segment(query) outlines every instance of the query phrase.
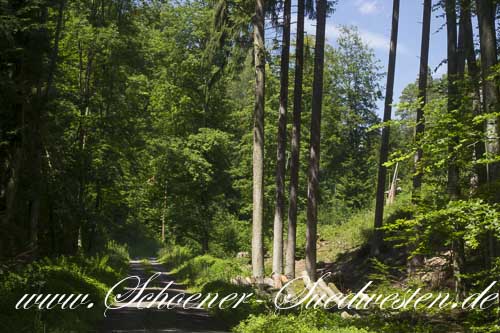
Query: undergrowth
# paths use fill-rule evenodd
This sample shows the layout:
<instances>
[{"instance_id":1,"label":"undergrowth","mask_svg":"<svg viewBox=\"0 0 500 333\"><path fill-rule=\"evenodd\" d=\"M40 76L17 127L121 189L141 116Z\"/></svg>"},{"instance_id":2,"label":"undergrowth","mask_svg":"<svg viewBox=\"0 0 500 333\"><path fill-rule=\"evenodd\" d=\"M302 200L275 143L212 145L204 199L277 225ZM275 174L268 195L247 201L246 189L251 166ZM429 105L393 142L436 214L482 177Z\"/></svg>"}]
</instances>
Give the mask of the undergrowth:
<instances>
[{"instance_id":1,"label":"undergrowth","mask_svg":"<svg viewBox=\"0 0 500 333\"><path fill-rule=\"evenodd\" d=\"M128 266L128 254L126 248L115 243L109 243L105 251L93 257L75 256L62 256L55 258L44 258L26 265L11 265L0 272L0 291L2 296L0 300L0 332L80 332L94 329L97 322L102 319L104 309L103 300L109 288L121 279ZM89 298L94 305L90 310L85 305L73 310L56 308L49 310L40 310L34 307L27 309L15 309L14 305L21 299L24 294L67 294L89 294Z\"/></svg>"}]
</instances>

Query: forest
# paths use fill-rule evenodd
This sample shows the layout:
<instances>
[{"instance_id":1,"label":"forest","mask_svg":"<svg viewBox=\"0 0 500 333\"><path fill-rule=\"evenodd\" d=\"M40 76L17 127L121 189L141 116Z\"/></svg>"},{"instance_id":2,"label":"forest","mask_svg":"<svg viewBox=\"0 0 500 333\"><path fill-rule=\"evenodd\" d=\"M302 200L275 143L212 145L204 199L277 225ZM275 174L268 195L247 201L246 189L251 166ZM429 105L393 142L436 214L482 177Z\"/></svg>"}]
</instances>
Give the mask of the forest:
<instances>
[{"instance_id":1,"label":"forest","mask_svg":"<svg viewBox=\"0 0 500 333\"><path fill-rule=\"evenodd\" d=\"M115 332L115 322L103 317L103 304L82 311L16 310L14 306L24 293L87 293L102 300L108 289L125 276L163 271L190 291L219 292L254 291L265 301L253 302L235 310L207 309L208 321L178 332L213 332L207 327L236 332L323 332L346 333L403 332L500 332L500 284L495 285L496 303L487 309L430 309L425 306L396 310L330 311L301 308L287 311L273 309L272 298L285 282L304 275L303 289L327 273L326 287L347 295L373 280L372 290L389 295L419 288L433 295L448 293L458 303L485 289L500 277L500 31L500 2L496 0L419 0L414 20L418 26L419 53L413 54L420 66L403 69L414 77L398 97L395 89L399 31L407 22L400 20L400 10L410 2L381 0L389 11L378 18L390 26L386 63L381 61L357 25L337 25L333 42L330 35L338 10L353 0L0 0L0 332ZM177 328L178 315L146 313L144 319L118 314L124 330ZM436 70L428 59L436 50L434 22L446 36L445 56Z\"/></svg>"}]
</instances>

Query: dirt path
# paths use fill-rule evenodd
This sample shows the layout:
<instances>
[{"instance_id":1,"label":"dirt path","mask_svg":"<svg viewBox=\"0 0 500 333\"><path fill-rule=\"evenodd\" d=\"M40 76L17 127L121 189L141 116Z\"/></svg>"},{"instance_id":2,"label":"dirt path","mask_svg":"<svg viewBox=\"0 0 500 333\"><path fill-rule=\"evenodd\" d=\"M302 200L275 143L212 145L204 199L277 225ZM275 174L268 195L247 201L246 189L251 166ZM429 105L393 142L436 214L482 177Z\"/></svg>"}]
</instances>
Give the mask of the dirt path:
<instances>
[{"instance_id":1,"label":"dirt path","mask_svg":"<svg viewBox=\"0 0 500 333\"><path fill-rule=\"evenodd\" d=\"M139 309L133 305L113 310L108 310L107 316L102 323L98 332L193 332L220 333L229 331L225 324L210 316L206 310L202 309L184 309L181 307L177 307L170 309L165 308L161 310L153 307L149 308ZM170 281L175 281L172 275L168 274L162 265L153 258L149 258L149 264L145 264L142 260L134 260L130 262L130 269L129 276L139 276L142 282L146 281L150 276L156 272L161 272L162 274L154 280L154 284L150 285L145 289L144 294L153 292L156 296ZM184 293L188 295L183 285L174 283L168 288L169 300L174 294Z\"/></svg>"}]
</instances>

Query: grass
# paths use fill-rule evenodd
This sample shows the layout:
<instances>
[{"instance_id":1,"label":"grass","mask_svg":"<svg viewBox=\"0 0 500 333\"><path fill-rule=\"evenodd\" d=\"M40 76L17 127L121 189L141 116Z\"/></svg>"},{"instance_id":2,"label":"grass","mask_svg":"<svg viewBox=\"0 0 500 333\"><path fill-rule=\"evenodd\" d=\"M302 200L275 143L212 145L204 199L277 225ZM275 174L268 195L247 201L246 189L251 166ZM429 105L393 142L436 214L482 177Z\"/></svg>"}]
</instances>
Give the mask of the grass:
<instances>
[{"instance_id":1,"label":"grass","mask_svg":"<svg viewBox=\"0 0 500 333\"><path fill-rule=\"evenodd\" d=\"M207 283L215 281L221 281L230 282L231 278L238 276L249 276L249 271L240 259L222 259L216 258L210 255L204 255L191 258L178 266L172 269L171 273L174 275L179 282L187 285L190 291L200 291ZM164 258L160 258L160 261L168 266L173 266L164 260Z\"/></svg>"},{"instance_id":2,"label":"grass","mask_svg":"<svg viewBox=\"0 0 500 333\"><path fill-rule=\"evenodd\" d=\"M225 259L217 258L207 254L203 255L195 256L192 251L184 247L170 247L161 251L160 252L159 260L165 265L171 269L171 272L179 283L185 284L190 292L200 292L204 295L218 293L220 298L233 293L254 293L252 287L248 286L238 286L231 283L231 279L240 276L250 276L250 271L245 258L237 259L238 258ZM231 327L246 319L249 315L262 313L269 310L267 303L257 302L255 298L252 298L249 303L242 304L235 309L220 309L216 307L208 309L214 317Z\"/></svg>"},{"instance_id":3,"label":"grass","mask_svg":"<svg viewBox=\"0 0 500 333\"><path fill-rule=\"evenodd\" d=\"M373 235L374 213L374 209L370 207L354 213L348 218L346 222L338 224L325 224L320 222L318 226L319 242L317 257L319 261L328 262L332 262L336 261L339 255L350 251L368 243ZM397 201L393 204L384 208L384 218L387 218L404 206L410 201L409 194L403 194L397 197ZM297 233L298 237L298 246L305 246L305 236L300 235L305 235L305 225L301 224Z\"/></svg>"}]
</instances>

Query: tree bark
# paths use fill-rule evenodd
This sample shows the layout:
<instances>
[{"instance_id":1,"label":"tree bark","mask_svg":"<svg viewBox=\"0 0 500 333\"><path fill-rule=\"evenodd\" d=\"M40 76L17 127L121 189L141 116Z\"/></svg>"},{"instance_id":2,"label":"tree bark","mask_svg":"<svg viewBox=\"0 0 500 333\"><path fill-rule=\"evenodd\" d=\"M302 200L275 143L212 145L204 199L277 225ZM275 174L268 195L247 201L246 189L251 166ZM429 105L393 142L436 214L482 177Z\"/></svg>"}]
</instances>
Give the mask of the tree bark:
<instances>
[{"instance_id":1,"label":"tree bark","mask_svg":"<svg viewBox=\"0 0 500 333\"><path fill-rule=\"evenodd\" d=\"M383 127L382 132L380 152L378 174L374 228L374 235L371 250L371 254L375 256L379 255L383 239L383 234L380 229L383 223L383 217L387 168L383 165L388 161L390 128L387 125ZM391 120L394 84L396 58L399 17L399 10L400 0L393 0L393 6L391 35L389 59L385 100L383 121L385 123Z\"/></svg>"},{"instance_id":2,"label":"tree bark","mask_svg":"<svg viewBox=\"0 0 500 333\"><path fill-rule=\"evenodd\" d=\"M416 112L415 142L417 146L417 151L414 157L414 170L412 196L412 202L417 205L420 200L420 195L422 183L422 164L423 150L419 145L425 130L425 126L424 109L427 101L428 69L429 48L430 36L432 5L432 0L425 0L423 7L423 19L421 40L420 61L418 85L418 97L419 103ZM408 275L414 275L417 267L422 266L424 257L420 254L412 254L418 244L412 243L408 247L408 252L410 256L407 265ZM417 236L419 233L419 225L415 229Z\"/></svg>"},{"instance_id":3,"label":"tree bark","mask_svg":"<svg viewBox=\"0 0 500 333\"><path fill-rule=\"evenodd\" d=\"M253 18L253 24L255 79L255 100L254 117L253 140L253 209L252 232L252 272L254 277L261 278L264 276L264 260L263 237L263 207L264 203L263 192L264 158L264 104L265 82L265 55L264 32L264 0L256 0L255 14Z\"/></svg>"},{"instance_id":4,"label":"tree bark","mask_svg":"<svg viewBox=\"0 0 500 333\"><path fill-rule=\"evenodd\" d=\"M448 64L447 68L448 90L448 97L447 112L452 116L460 107L460 101L458 88L459 62L459 54L457 48L457 27L456 4L455 0L446 0L445 5L447 33L447 56ZM459 181L459 170L457 164L457 155L455 151L455 147L458 143L458 138L454 137L449 145L449 149L447 185L447 192L451 200L455 200L459 198L460 194ZM455 131L453 125L449 130Z\"/></svg>"},{"instance_id":5,"label":"tree bark","mask_svg":"<svg viewBox=\"0 0 500 333\"><path fill-rule=\"evenodd\" d=\"M276 203L274 220L273 241L273 273L282 275L283 271L283 223L285 208L285 191L286 147L287 135L286 131L287 119L288 93L289 83L289 63L290 41L291 0L284 0L284 14L282 44L281 62L280 79L280 101L278 121L277 152L276 181Z\"/></svg>"},{"instance_id":6,"label":"tree bark","mask_svg":"<svg viewBox=\"0 0 500 333\"><path fill-rule=\"evenodd\" d=\"M422 183L422 177L421 164L423 153L422 149L418 146L425 130L424 111L427 99L428 69L429 46L432 5L432 0L424 0L422 32L421 42L420 65L418 87L418 96L419 102L416 114L416 118L415 141L418 148L414 160L414 167L415 174L413 178L413 187L412 198L418 200Z\"/></svg>"},{"instance_id":7,"label":"tree bark","mask_svg":"<svg viewBox=\"0 0 500 333\"><path fill-rule=\"evenodd\" d=\"M291 145L290 182L289 208L288 213L288 230L287 239L286 260L285 275L290 278L295 278L295 263L296 241L297 209L297 202L299 181L300 155L300 137L301 123L302 101L302 86L303 74L304 52L304 22L305 0L298 0L297 6L297 26L295 70L294 89L293 120Z\"/></svg>"},{"instance_id":8,"label":"tree bark","mask_svg":"<svg viewBox=\"0 0 500 333\"><path fill-rule=\"evenodd\" d=\"M457 25L456 4L456 0L446 0L445 5L447 33L447 48L448 68L447 72L448 86L448 101L447 110L450 116L459 118L460 114L461 104L460 93L458 85L465 71L465 52L464 47L465 43L464 39L465 35L463 18L461 16L459 38L457 42ZM462 298L464 292L464 288L461 275L464 273L465 258L464 243L458 233L462 231L462 227L457 223L455 226L455 234L452 241L453 263L453 271L455 283L455 291L458 299ZM459 137L453 137L448 150L449 154L448 171L447 190L450 200L458 200L460 196L459 175L459 168L457 164L457 153L454 146L458 145ZM450 125L450 131L457 131L454 125Z\"/></svg>"},{"instance_id":9,"label":"tree bark","mask_svg":"<svg viewBox=\"0 0 500 333\"><path fill-rule=\"evenodd\" d=\"M499 111L499 93L494 81L489 78L493 71L493 67L497 64L497 56L495 26L495 6L491 0L476 0L477 12L479 27L482 75L483 105L484 113L491 114ZM499 118L496 116L486 120L486 151L489 157L496 157L500 154L499 135ZM494 162L487 165L487 181L494 196L495 202L500 202L500 191L498 191L496 186L500 176L500 162Z\"/></svg>"},{"instance_id":10,"label":"tree bark","mask_svg":"<svg viewBox=\"0 0 500 333\"><path fill-rule=\"evenodd\" d=\"M488 114L499 112L500 96L496 84L489 77L494 72L494 67L497 63L497 56L495 26L495 17L496 7L491 0L476 0L477 13L479 29L482 77L483 113ZM485 129L485 150L488 158L497 157L500 153L500 147L499 140L500 136L499 121L498 116L493 116L486 120ZM488 163L486 169L486 178L488 195L493 195L493 202L500 202L500 192L498 189L498 183L500 176L500 162ZM491 265L492 259L498 255L498 241L494 239L492 233L488 233L488 255L486 259Z\"/></svg>"},{"instance_id":11,"label":"tree bark","mask_svg":"<svg viewBox=\"0 0 500 333\"><path fill-rule=\"evenodd\" d=\"M306 259L306 270L309 277L312 281L316 281L316 261L317 217L319 194L319 173L320 151L320 132L323 91L324 46L325 42L326 10L327 4L325 0L317 0L317 18L313 85L313 94L311 120L310 143L310 151L308 177L308 197L307 214L306 247L305 251Z\"/></svg>"},{"instance_id":12,"label":"tree bark","mask_svg":"<svg viewBox=\"0 0 500 333\"><path fill-rule=\"evenodd\" d=\"M161 221L161 243L164 244L165 244L165 238L166 224L167 204L167 185L165 182L165 188L164 192L163 205Z\"/></svg>"},{"instance_id":13,"label":"tree bark","mask_svg":"<svg viewBox=\"0 0 500 333\"><path fill-rule=\"evenodd\" d=\"M464 49L468 72L470 77L471 83L473 90L472 111L474 116L478 116L482 113L481 106L481 91L479 86L480 82L480 71L477 64L475 51L474 48L474 39L472 22L471 17L471 0L462 0L461 9L461 17L463 21L464 39ZM476 179L472 181L473 192L476 192L478 186L483 185L487 182L486 169L485 165L481 164L475 164L474 169L475 177ZM485 149L484 141L474 144L474 160L480 159L484 157ZM484 124L478 124L476 128L478 133L482 133L485 129Z\"/></svg>"}]
</instances>

